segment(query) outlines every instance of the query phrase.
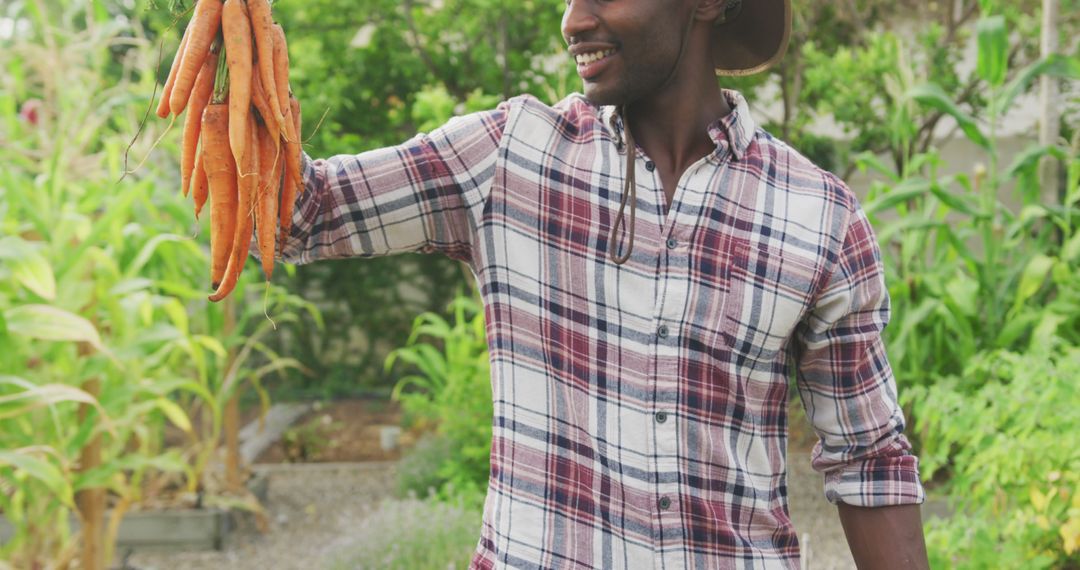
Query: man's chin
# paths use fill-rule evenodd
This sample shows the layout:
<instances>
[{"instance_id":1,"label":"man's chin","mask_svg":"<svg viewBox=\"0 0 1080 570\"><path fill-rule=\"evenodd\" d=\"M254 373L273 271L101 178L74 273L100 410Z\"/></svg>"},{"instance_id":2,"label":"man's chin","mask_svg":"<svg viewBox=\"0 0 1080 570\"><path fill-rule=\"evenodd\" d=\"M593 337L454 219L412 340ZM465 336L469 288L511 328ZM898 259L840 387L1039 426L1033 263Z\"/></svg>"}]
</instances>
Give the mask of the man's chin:
<instances>
[{"instance_id":1,"label":"man's chin","mask_svg":"<svg viewBox=\"0 0 1080 570\"><path fill-rule=\"evenodd\" d=\"M597 106L613 105L618 106L625 102L624 98L605 90L592 88L586 83L583 89L583 94L588 101Z\"/></svg>"}]
</instances>

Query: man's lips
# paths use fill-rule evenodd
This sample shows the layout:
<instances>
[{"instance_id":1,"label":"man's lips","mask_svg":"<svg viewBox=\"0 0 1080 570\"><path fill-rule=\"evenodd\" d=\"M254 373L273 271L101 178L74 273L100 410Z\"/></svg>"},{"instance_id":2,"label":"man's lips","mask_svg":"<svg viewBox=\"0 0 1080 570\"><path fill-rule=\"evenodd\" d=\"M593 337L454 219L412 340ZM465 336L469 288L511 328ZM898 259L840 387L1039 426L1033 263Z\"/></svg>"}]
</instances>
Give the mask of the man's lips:
<instances>
[{"instance_id":1,"label":"man's lips","mask_svg":"<svg viewBox=\"0 0 1080 570\"><path fill-rule=\"evenodd\" d=\"M615 48L607 47L596 49L577 49L578 53L574 55L578 73L583 79L588 80L593 78L599 75L618 52Z\"/></svg>"}]
</instances>

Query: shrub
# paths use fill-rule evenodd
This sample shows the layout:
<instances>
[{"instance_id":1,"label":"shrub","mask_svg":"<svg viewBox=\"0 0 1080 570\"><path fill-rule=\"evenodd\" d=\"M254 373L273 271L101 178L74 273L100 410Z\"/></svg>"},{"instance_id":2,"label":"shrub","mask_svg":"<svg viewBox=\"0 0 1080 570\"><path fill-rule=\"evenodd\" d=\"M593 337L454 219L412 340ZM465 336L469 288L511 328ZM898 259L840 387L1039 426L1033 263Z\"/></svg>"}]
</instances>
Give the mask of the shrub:
<instances>
[{"instance_id":1,"label":"shrub","mask_svg":"<svg viewBox=\"0 0 1080 570\"><path fill-rule=\"evenodd\" d=\"M953 518L936 520L928 526L928 545L933 556L932 567L989 568L1049 568L1080 564L1080 388L1080 348L1051 340L1024 353L998 351L984 352L970 362L962 376L951 376L929 387L911 387L906 394L915 411L915 427L922 435L922 475L928 479L944 468L952 472L943 489L956 513ZM972 391L968 385L974 383L980 387Z\"/></svg>"},{"instance_id":2,"label":"shrub","mask_svg":"<svg viewBox=\"0 0 1080 570\"><path fill-rule=\"evenodd\" d=\"M385 365L389 371L399 359L415 368L416 373L402 377L394 388L393 397L401 401L408 421L432 423L439 438L418 453L428 454L428 460L446 452L439 462L433 478L443 496L452 496L450 489L484 491L488 476L493 412L488 355L483 314L478 301L471 297L459 297L450 304L454 317L453 324L433 313L425 313L417 317L407 345L392 352Z\"/></svg>"}]
</instances>

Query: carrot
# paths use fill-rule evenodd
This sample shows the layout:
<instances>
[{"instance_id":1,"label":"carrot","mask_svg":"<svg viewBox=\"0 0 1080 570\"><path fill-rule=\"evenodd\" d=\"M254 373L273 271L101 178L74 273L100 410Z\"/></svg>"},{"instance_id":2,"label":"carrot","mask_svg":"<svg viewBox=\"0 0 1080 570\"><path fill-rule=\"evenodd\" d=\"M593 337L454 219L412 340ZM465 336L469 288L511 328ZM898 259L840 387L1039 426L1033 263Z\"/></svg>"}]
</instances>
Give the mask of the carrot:
<instances>
[{"instance_id":1,"label":"carrot","mask_svg":"<svg viewBox=\"0 0 1080 570\"><path fill-rule=\"evenodd\" d=\"M302 193L305 189L302 178L303 174L301 166L302 160L301 156L302 152L301 129L302 121L300 103L294 98L290 98L290 106L291 110L293 131L295 138L295 145L294 152L290 153L289 157L294 163L293 173L295 178L295 183L299 192Z\"/></svg>"},{"instance_id":2,"label":"carrot","mask_svg":"<svg viewBox=\"0 0 1080 570\"><path fill-rule=\"evenodd\" d=\"M217 50L212 49L197 77L195 86L192 92L190 109L185 119L181 152L181 171L182 193L184 197L188 196L195 160L195 153L199 138L203 111L208 104L213 93L218 63L218 54Z\"/></svg>"},{"instance_id":3,"label":"carrot","mask_svg":"<svg viewBox=\"0 0 1080 570\"><path fill-rule=\"evenodd\" d=\"M251 28L244 0L225 0L222 16L222 28L225 45L229 75L229 140L231 149L237 164L242 165L246 164L246 143L249 138L252 71L252 43ZM241 176L246 176L249 172L241 172Z\"/></svg>"},{"instance_id":4,"label":"carrot","mask_svg":"<svg viewBox=\"0 0 1080 570\"><path fill-rule=\"evenodd\" d=\"M162 93L156 113L160 118L166 118L170 113L170 97L174 87L177 73L182 61L185 50L192 28L189 26L183 35L176 54L171 65L170 71L163 88Z\"/></svg>"},{"instance_id":5,"label":"carrot","mask_svg":"<svg viewBox=\"0 0 1080 570\"><path fill-rule=\"evenodd\" d=\"M291 115L289 100L289 59L286 38L282 27L275 23L272 28L273 40L273 59L275 86L276 95L279 102L279 107L283 114L285 119L289 119ZM286 130L287 122L282 126L282 130Z\"/></svg>"},{"instance_id":6,"label":"carrot","mask_svg":"<svg viewBox=\"0 0 1080 570\"><path fill-rule=\"evenodd\" d=\"M275 125L274 129L276 130L276 123L273 118L273 111L270 107L267 95L261 80L254 78L252 82L252 87L251 102L255 107L263 121L268 125Z\"/></svg>"},{"instance_id":7,"label":"carrot","mask_svg":"<svg viewBox=\"0 0 1080 570\"><path fill-rule=\"evenodd\" d=\"M203 145L201 145L197 151L192 177L192 191L194 202L195 219L198 220L209 194L209 188L207 176L203 163Z\"/></svg>"},{"instance_id":8,"label":"carrot","mask_svg":"<svg viewBox=\"0 0 1080 570\"><path fill-rule=\"evenodd\" d=\"M203 114L202 127L202 159L208 181L211 206L211 283L213 288L218 288L226 271L236 230L238 203L238 192L237 167L230 149L228 135L229 109L226 104L213 103L207 106Z\"/></svg>"},{"instance_id":9,"label":"carrot","mask_svg":"<svg viewBox=\"0 0 1080 570\"><path fill-rule=\"evenodd\" d=\"M273 40L271 10L269 0L247 0L247 5L250 17L251 28L257 54L258 75L269 93L275 84L273 53ZM271 117L263 117L280 127L283 121L282 110L277 99L269 98L269 105L273 113Z\"/></svg>"},{"instance_id":10,"label":"carrot","mask_svg":"<svg viewBox=\"0 0 1080 570\"><path fill-rule=\"evenodd\" d=\"M281 203L279 213L281 230L279 238L282 250L289 235L292 223L292 214L294 209L296 196L302 190L303 186L301 167L301 145L299 139L299 120L300 110L298 101L290 96L290 109L293 119L291 132L295 133L292 141L286 141L285 148L285 164L284 171L285 177L281 194Z\"/></svg>"},{"instance_id":11,"label":"carrot","mask_svg":"<svg viewBox=\"0 0 1080 570\"><path fill-rule=\"evenodd\" d=\"M271 279L274 267L275 233L278 221L278 191L282 169L282 161L278 160L279 137L271 132L269 124L258 128L259 158L260 169L267 175L258 190L255 214L256 233L263 272L267 281Z\"/></svg>"},{"instance_id":12,"label":"carrot","mask_svg":"<svg viewBox=\"0 0 1080 570\"><path fill-rule=\"evenodd\" d=\"M254 202L259 178L257 174L244 177L238 175L238 203L236 211L236 225L232 247L223 279L214 293L208 297L211 302L217 302L223 299L234 290L249 254L254 228ZM246 154L242 170L251 173L257 173L259 169L259 156L256 143L256 121L249 121L246 144L251 151Z\"/></svg>"},{"instance_id":13,"label":"carrot","mask_svg":"<svg viewBox=\"0 0 1080 570\"><path fill-rule=\"evenodd\" d=\"M185 49L182 63L177 73L176 81L170 96L170 111L175 115L179 115L187 105L196 80L210 51L211 45L221 24L222 12L222 0L198 0L193 17L187 28L191 36Z\"/></svg>"},{"instance_id":14,"label":"carrot","mask_svg":"<svg viewBox=\"0 0 1080 570\"><path fill-rule=\"evenodd\" d=\"M268 98L261 81L253 80L252 102L262 119L268 132L277 133L277 126L271 127L274 123L272 119L272 111L269 107ZM280 160L280 135L275 133L272 137L274 146L273 162L265 162L260 165L264 170L268 170Z\"/></svg>"}]
</instances>

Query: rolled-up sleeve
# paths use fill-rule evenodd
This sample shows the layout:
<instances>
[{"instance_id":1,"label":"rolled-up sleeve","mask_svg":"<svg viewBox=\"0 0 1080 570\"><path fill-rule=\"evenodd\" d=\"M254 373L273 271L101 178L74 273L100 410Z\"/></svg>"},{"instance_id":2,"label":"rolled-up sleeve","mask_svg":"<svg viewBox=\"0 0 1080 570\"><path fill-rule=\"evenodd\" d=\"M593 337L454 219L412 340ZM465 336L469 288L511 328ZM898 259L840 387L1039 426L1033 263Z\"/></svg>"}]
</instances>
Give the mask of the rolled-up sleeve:
<instances>
[{"instance_id":1,"label":"rolled-up sleeve","mask_svg":"<svg viewBox=\"0 0 1080 570\"><path fill-rule=\"evenodd\" d=\"M905 421L897 396L896 382L887 358L882 333L889 319L889 301L878 244L864 212L854 202L848 211L844 238L826 284L801 326L798 336L798 370L797 385L808 416L820 439L812 455L813 468L825 474L825 495L831 502L870 507L918 503L924 501L924 491L919 478L917 457L912 454L910 443L904 435Z\"/></svg>"},{"instance_id":2,"label":"rolled-up sleeve","mask_svg":"<svg viewBox=\"0 0 1080 570\"><path fill-rule=\"evenodd\" d=\"M466 262L471 261L478 222L493 181L498 148L505 127L508 102L494 110L457 117L429 134L419 134L403 144L354 155L340 155L325 159L303 158L305 190L296 199L290 234L284 241L282 256L285 262L301 264L323 259L376 256L407 252L439 252Z\"/></svg>"}]
</instances>

